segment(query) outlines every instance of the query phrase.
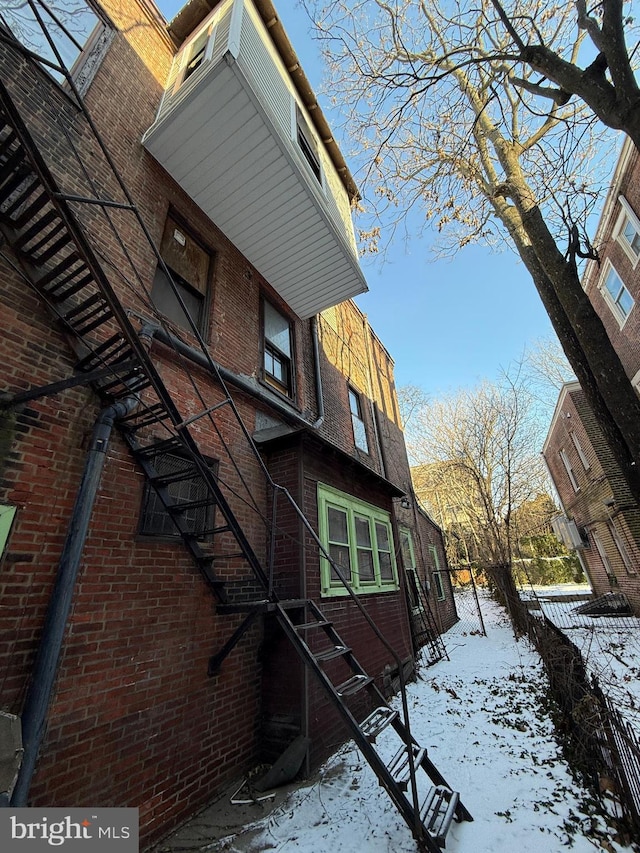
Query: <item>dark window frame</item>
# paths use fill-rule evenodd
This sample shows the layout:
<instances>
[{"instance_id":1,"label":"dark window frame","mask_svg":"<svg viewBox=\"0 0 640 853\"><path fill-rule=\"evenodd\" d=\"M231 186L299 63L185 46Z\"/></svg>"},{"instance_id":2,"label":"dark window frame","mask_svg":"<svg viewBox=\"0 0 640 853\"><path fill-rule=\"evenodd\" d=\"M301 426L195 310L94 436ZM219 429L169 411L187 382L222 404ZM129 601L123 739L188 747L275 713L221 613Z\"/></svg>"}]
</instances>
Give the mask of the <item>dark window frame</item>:
<instances>
[{"instance_id":1,"label":"dark window frame","mask_svg":"<svg viewBox=\"0 0 640 853\"><path fill-rule=\"evenodd\" d=\"M319 146L297 102L295 106L296 138L298 147L316 179L321 186L323 185L322 168L319 152Z\"/></svg>"},{"instance_id":2,"label":"dark window frame","mask_svg":"<svg viewBox=\"0 0 640 853\"><path fill-rule=\"evenodd\" d=\"M290 401L294 401L296 397L295 354L295 330L293 321L264 294L261 298L261 330L260 334L261 344L260 348L261 364L261 379L270 389L274 390ZM286 354L275 342L267 337L266 322L266 305L274 312L282 318L288 326L290 355ZM282 368L283 382L275 372L267 370L267 363L268 359Z\"/></svg>"},{"instance_id":3,"label":"dark window frame","mask_svg":"<svg viewBox=\"0 0 640 853\"><path fill-rule=\"evenodd\" d=\"M162 259L172 278L175 286L182 299L186 295L187 299L198 300L198 319L192 317L194 324L201 335L206 335L207 331L212 297L216 251L201 239L197 233L176 210L170 207L165 218L159 251L162 257L162 246L169 220L175 223L199 249L208 256L208 268L206 278L206 293L202 292L176 271L164 257ZM171 286L160 263L158 263L155 270L150 293L151 299L158 312L170 322L191 334L193 331L173 293ZM165 307L157 306L153 291L160 287L168 288L165 294L170 294L169 298L176 300L169 313Z\"/></svg>"}]
</instances>

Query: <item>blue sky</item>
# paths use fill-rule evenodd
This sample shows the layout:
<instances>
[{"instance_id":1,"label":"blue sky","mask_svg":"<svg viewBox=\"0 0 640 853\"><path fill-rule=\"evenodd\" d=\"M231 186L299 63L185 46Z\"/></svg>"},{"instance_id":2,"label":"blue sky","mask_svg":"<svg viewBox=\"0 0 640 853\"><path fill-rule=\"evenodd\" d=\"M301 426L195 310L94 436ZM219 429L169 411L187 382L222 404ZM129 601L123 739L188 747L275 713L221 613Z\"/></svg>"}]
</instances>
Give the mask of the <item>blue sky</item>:
<instances>
[{"instance_id":1,"label":"blue sky","mask_svg":"<svg viewBox=\"0 0 640 853\"><path fill-rule=\"evenodd\" d=\"M460 251L453 260L435 260L430 253L427 241L415 239L406 244L403 237L388 249L383 260L381 256L362 259L370 291L356 300L368 317L373 328L394 359L397 385L418 385L431 396L462 387L470 387L483 378L494 378L500 370L520 358L526 345L538 338L552 336L551 326L530 278L514 253L507 250L499 253L477 246L470 246ZM313 40L308 19L295 0L280 0L275 6L308 78L317 93L321 88L323 69L318 45ZM175 0L158 0L161 10L169 20L184 4ZM338 138L337 122L321 95L319 99Z\"/></svg>"}]
</instances>

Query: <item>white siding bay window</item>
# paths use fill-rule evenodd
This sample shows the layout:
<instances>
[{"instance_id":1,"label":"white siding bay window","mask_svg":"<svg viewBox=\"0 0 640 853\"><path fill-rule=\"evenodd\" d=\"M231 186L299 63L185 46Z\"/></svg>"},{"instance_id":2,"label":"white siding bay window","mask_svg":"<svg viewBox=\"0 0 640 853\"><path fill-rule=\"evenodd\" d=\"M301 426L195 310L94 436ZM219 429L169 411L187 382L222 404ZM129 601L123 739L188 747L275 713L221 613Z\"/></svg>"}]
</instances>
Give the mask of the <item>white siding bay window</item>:
<instances>
[{"instance_id":1,"label":"white siding bay window","mask_svg":"<svg viewBox=\"0 0 640 853\"><path fill-rule=\"evenodd\" d=\"M267 27L262 17L268 5L258 0L224 0L205 17L182 20L187 34L175 59L156 120L142 138L146 148L246 256L297 315L304 319L367 290L359 264L351 214L351 203L358 193L329 132L320 133L324 120L311 91L298 77L301 71L280 22L275 20ZM195 4L187 4L171 27L183 16L200 14Z\"/></svg>"}]
</instances>

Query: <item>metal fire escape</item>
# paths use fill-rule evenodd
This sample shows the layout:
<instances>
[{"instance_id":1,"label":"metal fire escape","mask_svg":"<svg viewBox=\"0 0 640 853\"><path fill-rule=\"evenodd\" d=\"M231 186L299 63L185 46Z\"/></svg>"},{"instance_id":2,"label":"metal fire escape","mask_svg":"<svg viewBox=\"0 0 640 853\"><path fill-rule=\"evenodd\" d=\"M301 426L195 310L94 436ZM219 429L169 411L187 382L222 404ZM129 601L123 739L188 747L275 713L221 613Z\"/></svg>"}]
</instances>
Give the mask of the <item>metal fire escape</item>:
<instances>
[{"instance_id":1,"label":"metal fire escape","mask_svg":"<svg viewBox=\"0 0 640 853\"><path fill-rule=\"evenodd\" d=\"M472 820L470 814L411 734L401 661L343 578L344 585L365 620L396 661L400 675L402 714L393 709L313 600L280 600L273 583L273 565L263 567L231 506L224 485L201 452L192 430L193 418L185 419L150 356L148 342L135 326L111 282L87 232L75 212L87 206L100 212L112 230L111 208L129 213L143 238L154 243L59 54L58 63L84 119L120 189L123 201L106 198L96 189L90 197L81 197L60 188L7 88L0 83L0 228L12 254L2 253L52 313L74 348L77 378L61 385L90 382L100 398L109 402L135 396L140 405L118 423L122 434L217 600L219 612L244 612L247 618L209 665L213 675L252 621L260 614L272 613L307 667L314 674L423 850L435 853L443 843L452 820ZM330 559L313 528L287 492L272 481L205 344L194 328L215 380L223 392L222 402L208 407L197 417L207 417L215 430L215 416L221 408L230 409L263 470L276 506L278 494L288 502L325 558ZM255 592L242 600L230 597L220 567L232 560L242 560L255 580ZM215 510L216 522L205 545L188 522L189 512ZM198 500L175 500L171 485L197 480ZM158 471L157 459L165 453L175 453L185 462L170 473ZM350 701L358 694L367 701L365 715L355 713ZM2 40L16 50L26 51L2 34ZM160 253L153 247L160 265L164 266Z\"/></svg>"}]
</instances>

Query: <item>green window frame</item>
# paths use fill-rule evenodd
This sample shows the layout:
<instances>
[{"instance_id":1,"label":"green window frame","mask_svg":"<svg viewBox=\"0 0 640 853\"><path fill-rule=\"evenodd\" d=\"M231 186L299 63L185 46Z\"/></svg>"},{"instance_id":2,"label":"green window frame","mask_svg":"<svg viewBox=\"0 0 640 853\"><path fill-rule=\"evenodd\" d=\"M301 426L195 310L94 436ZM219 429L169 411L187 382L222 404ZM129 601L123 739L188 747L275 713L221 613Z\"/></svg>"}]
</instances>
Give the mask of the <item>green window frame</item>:
<instances>
[{"instance_id":1,"label":"green window frame","mask_svg":"<svg viewBox=\"0 0 640 853\"><path fill-rule=\"evenodd\" d=\"M439 558L437 550L435 546L429 544L428 548L432 559L433 567L432 575L434 584L436 589L436 597L438 601L444 601L446 597L442 575L440 568Z\"/></svg>"},{"instance_id":2,"label":"green window frame","mask_svg":"<svg viewBox=\"0 0 640 853\"><path fill-rule=\"evenodd\" d=\"M406 527L400 526L399 531L400 545L405 573L407 590L412 611L415 615L423 610L422 598L420 594L420 584L417 571L417 567L413 537L412 532Z\"/></svg>"},{"instance_id":3,"label":"green window frame","mask_svg":"<svg viewBox=\"0 0 640 853\"><path fill-rule=\"evenodd\" d=\"M17 508L15 506L11 505L0 504L0 558L3 554L11 531Z\"/></svg>"},{"instance_id":4,"label":"green window frame","mask_svg":"<svg viewBox=\"0 0 640 853\"><path fill-rule=\"evenodd\" d=\"M319 536L329 555L344 571L345 577L357 593L397 591L399 589L392 527L390 513L326 485L318 483L318 494ZM337 573L326 558L321 556L321 595L326 596L347 595L346 590Z\"/></svg>"}]
</instances>

